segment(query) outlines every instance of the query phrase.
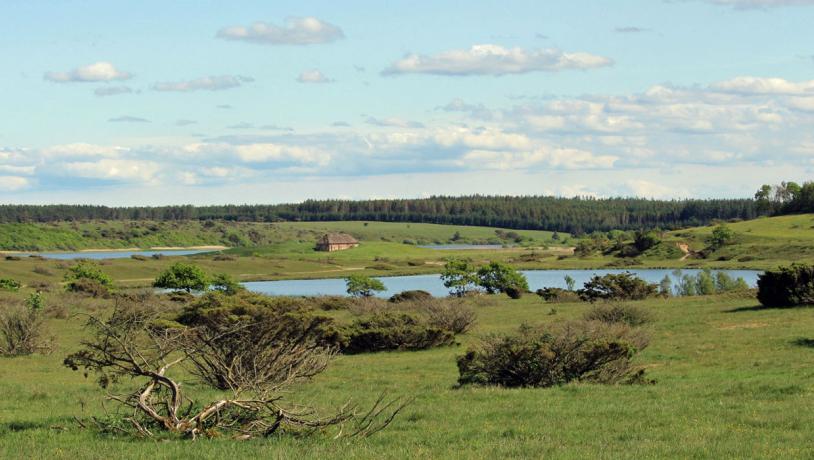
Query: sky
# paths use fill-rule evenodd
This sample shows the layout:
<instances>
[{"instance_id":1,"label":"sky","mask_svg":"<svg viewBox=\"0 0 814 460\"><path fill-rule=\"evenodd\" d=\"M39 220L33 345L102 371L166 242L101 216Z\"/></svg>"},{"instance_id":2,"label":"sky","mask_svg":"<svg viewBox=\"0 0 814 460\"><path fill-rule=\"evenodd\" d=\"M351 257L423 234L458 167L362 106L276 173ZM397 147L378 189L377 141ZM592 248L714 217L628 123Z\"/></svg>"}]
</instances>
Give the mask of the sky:
<instances>
[{"instance_id":1,"label":"sky","mask_svg":"<svg viewBox=\"0 0 814 460\"><path fill-rule=\"evenodd\" d=\"M671 198L750 197L762 183L803 182L814 176L814 0L739 0L361 1L87 1L2 0L0 16L0 203L140 205L298 202L307 199L357 199L479 194Z\"/></svg>"}]
</instances>

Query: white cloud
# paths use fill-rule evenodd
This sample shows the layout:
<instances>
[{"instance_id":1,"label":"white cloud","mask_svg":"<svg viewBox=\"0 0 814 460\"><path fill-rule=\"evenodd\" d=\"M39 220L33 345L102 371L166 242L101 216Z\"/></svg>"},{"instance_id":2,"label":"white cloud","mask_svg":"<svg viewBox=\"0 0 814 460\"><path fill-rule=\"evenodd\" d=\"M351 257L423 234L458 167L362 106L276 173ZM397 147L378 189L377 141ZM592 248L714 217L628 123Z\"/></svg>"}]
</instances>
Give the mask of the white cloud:
<instances>
[{"instance_id":1,"label":"white cloud","mask_svg":"<svg viewBox=\"0 0 814 460\"><path fill-rule=\"evenodd\" d=\"M639 197L661 199L681 197L685 197L689 195L686 191L678 190L674 188L660 184L644 180L636 179L632 179L625 182L627 188L633 196Z\"/></svg>"},{"instance_id":2,"label":"white cloud","mask_svg":"<svg viewBox=\"0 0 814 460\"><path fill-rule=\"evenodd\" d=\"M157 175L162 168L160 164L150 161L144 161L125 159L103 159L93 162L68 162L60 165L60 173L73 177L119 181L138 182L149 182L155 179Z\"/></svg>"},{"instance_id":3,"label":"white cloud","mask_svg":"<svg viewBox=\"0 0 814 460\"><path fill-rule=\"evenodd\" d=\"M295 163L317 165L323 166L328 164L332 156L318 148L275 143L230 144L226 143L200 143L185 146L183 150L188 153L203 156L219 156L236 157L245 163Z\"/></svg>"},{"instance_id":4,"label":"white cloud","mask_svg":"<svg viewBox=\"0 0 814 460\"><path fill-rule=\"evenodd\" d=\"M595 155L590 152L574 149L553 149L544 147L528 152L522 151L518 152L486 150L472 150L463 155L458 162L459 165L473 169L520 170L536 167L542 167L564 169L600 169L613 167L618 158L606 155Z\"/></svg>"},{"instance_id":5,"label":"white cloud","mask_svg":"<svg viewBox=\"0 0 814 460\"><path fill-rule=\"evenodd\" d=\"M294 17L286 20L284 25L280 26L263 22L256 22L249 26L234 26L221 29L217 34L218 38L244 41L252 43L268 45L308 45L334 42L344 38L343 30L337 26L313 17Z\"/></svg>"},{"instance_id":6,"label":"white cloud","mask_svg":"<svg viewBox=\"0 0 814 460\"><path fill-rule=\"evenodd\" d=\"M747 94L758 95L778 94L793 95L802 95L806 94L814 96L814 80L798 82L793 82L780 78L765 78L745 76L741 76L733 79L712 84L711 88L722 92L749 95Z\"/></svg>"},{"instance_id":7,"label":"white cloud","mask_svg":"<svg viewBox=\"0 0 814 460\"><path fill-rule=\"evenodd\" d=\"M126 80L132 78L131 74L117 69L111 62L98 62L85 66L79 67L67 72L48 72L44 75L44 79L54 82L62 83L67 82L106 82L118 80Z\"/></svg>"},{"instance_id":8,"label":"white cloud","mask_svg":"<svg viewBox=\"0 0 814 460\"><path fill-rule=\"evenodd\" d=\"M297 78L297 81L301 83L330 83L334 81L334 80L327 77L318 69L311 69L302 72Z\"/></svg>"},{"instance_id":9,"label":"white cloud","mask_svg":"<svg viewBox=\"0 0 814 460\"><path fill-rule=\"evenodd\" d=\"M505 48L499 45L489 44L473 45L469 50L454 50L443 52L433 56L413 54L408 55L394 63L382 72L385 75L393 75L415 73L455 76L482 75L504 75L543 71L550 72L573 69L584 70L609 66L613 64L612 59L583 52L569 53L554 48L527 50L520 48Z\"/></svg>"},{"instance_id":10,"label":"white cloud","mask_svg":"<svg viewBox=\"0 0 814 460\"><path fill-rule=\"evenodd\" d=\"M4 176L0 175L0 190L9 192L21 190L29 187L31 181L27 178L18 176Z\"/></svg>"},{"instance_id":11,"label":"white cloud","mask_svg":"<svg viewBox=\"0 0 814 460\"><path fill-rule=\"evenodd\" d=\"M229 89L239 87L246 83L255 81L251 77L236 75L224 75L220 76L210 76L186 81L170 82L160 82L153 85L153 89L157 91L168 92L187 92L203 90L210 91L216 91Z\"/></svg>"},{"instance_id":12,"label":"white cloud","mask_svg":"<svg viewBox=\"0 0 814 460\"><path fill-rule=\"evenodd\" d=\"M104 146L85 143L73 143L71 144L57 145L45 148L40 151L41 155L46 159L59 158L114 158L120 156L121 153L128 150L122 147L112 146Z\"/></svg>"}]
</instances>

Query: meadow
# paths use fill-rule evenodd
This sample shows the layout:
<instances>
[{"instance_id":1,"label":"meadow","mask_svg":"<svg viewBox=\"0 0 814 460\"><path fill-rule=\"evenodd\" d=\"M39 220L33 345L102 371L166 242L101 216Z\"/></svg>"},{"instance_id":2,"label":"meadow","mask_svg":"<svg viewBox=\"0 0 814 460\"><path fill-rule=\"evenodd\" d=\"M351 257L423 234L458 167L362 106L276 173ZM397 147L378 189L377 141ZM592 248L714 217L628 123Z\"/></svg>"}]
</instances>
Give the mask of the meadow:
<instances>
[{"instance_id":1,"label":"meadow","mask_svg":"<svg viewBox=\"0 0 814 460\"><path fill-rule=\"evenodd\" d=\"M416 398L389 428L368 439L333 440L334 430L302 438L281 436L244 442L216 439L148 441L103 434L81 428L73 418L102 414L100 403L104 395L92 379L61 366L63 357L76 349L83 335L81 316L47 321L59 347L50 355L0 359L0 453L1 457L60 458L160 458L173 457L220 458L237 455L272 458L481 458L485 457L630 458L807 458L814 453L809 441L813 433L814 412L811 362L814 320L809 309L759 309L753 297L725 296L661 299L636 302L654 314L650 346L636 358L656 384L607 386L578 383L547 389L456 388L457 371L454 358L485 334L511 332L523 323L542 323L577 317L590 307L585 304L546 304L533 295L515 301L502 296L471 300L479 316L476 329L460 337L460 345L419 352L389 352L338 357L316 380L298 387L291 396L329 410L350 399L365 405L385 389L390 395ZM72 313L105 310L100 301L64 298Z\"/></svg>"},{"instance_id":2,"label":"meadow","mask_svg":"<svg viewBox=\"0 0 814 460\"><path fill-rule=\"evenodd\" d=\"M522 269L581 269L637 267L642 268L692 268L771 269L791 261L814 262L814 214L759 219L728 224L735 236L732 243L704 258L685 258L677 245L686 243L691 250L702 251L714 226L693 228L663 233L661 244L634 258L623 258L610 254L573 255L573 247L579 240L565 234L554 240L549 232L428 224L366 222L292 222L268 224L250 223L214 223L218 235L239 233L253 236L261 243L235 247L219 253L203 254L187 257L211 273L227 273L242 281L291 279L339 278L355 273L378 276L439 273L447 257L465 257L479 264L495 260L505 262ZM188 236L207 229L207 224L196 222L160 224L168 229L178 226L175 239L160 231L145 245L138 245L136 240L105 246L106 241L89 237L72 248L181 246L227 244L229 239ZM0 260L0 273L28 283L59 283L70 262L23 257ZM176 259L167 257L159 260L114 259L102 261L105 270L120 285L126 287L147 287L157 274ZM361 243L360 248L332 253L314 251L314 244L318 236L328 232L345 232L354 235ZM441 251L419 247L420 244L447 244L453 240L458 243L507 243L503 249ZM95 232L105 232L108 225L123 231L122 222L100 223L56 223L57 230L47 230L50 238L73 226L93 228ZM14 238L27 238L15 224L0 224L0 250L13 249L7 242ZM513 232L522 239L520 243L499 238L496 230L505 234ZM52 224L25 224L37 227L33 235L48 229Z\"/></svg>"}]
</instances>

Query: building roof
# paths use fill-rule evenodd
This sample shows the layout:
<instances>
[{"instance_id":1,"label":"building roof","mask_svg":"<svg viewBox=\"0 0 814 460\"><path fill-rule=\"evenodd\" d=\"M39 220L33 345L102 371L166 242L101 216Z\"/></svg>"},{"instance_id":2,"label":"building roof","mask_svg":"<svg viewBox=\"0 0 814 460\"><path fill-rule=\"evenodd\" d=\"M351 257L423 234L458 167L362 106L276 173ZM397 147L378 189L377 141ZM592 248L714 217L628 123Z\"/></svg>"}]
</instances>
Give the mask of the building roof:
<instances>
[{"instance_id":1,"label":"building roof","mask_svg":"<svg viewBox=\"0 0 814 460\"><path fill-rule=\"evenodd\" d=\"M350 235L342 233L330 233L324 235L319 239L319 243L324 244L358 244L358 242L355 238Z\"/></svg>"}]
</instances>

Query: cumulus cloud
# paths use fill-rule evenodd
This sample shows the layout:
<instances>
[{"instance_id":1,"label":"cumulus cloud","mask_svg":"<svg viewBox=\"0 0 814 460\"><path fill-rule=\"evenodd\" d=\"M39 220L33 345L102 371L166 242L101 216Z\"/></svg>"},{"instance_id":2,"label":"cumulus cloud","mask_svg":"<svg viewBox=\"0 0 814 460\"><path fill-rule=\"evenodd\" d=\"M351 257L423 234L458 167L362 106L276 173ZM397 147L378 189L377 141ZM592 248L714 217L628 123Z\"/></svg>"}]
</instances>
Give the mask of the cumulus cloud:
<instances>
[{"instance_id":1,"label":"cumulus cloud","mask_svg":"<svg viewBox=\"0 0 814 460\"><path fill-rule=\"evenodd\" d=\"M266 45L307 45L329 43L345 38L342 29L337 26L313 17L295 17L287 19L283 25L277 25L264 22L256 22L249 26L231 26L219 30L216 36L221 39L244 41L251 43Z\"/></svg>"},{"instance_id":2,"label":"cumulus cloud","mask_svg":"<svg viewBox=\"0 0 814 460\"><path fill-rule=\"evenodd\" d=\"M330 83L334 81L334 80L327 77L318 69L311 69L302 72L297 78L297 81L301 83Z\"/></svg>"},{"instance_id":3,"label":"cumulus cloud","mask_svg":"<svg viewBox=\"0 0 814 460\"><path fill-rule=\"evenodd\" d=\"M170 82L160 82L153 85L154 91L169 92L188 92L205 90L206 91L218 91L240 87L245 83L249 83L255 81L251 77L236 75L224 75L220 76L210 76L186 81ZM219 108L227 108L224 106L219 106Z\"/></svg>"},{"instance_id":4,"label":"cumulus cloud","mask_svg":"<svg viewBox=\"0 0 814 460\"><path fill-rule=\"evenodd\" d=\"M73 143L71 144L56 145L41 149L38 153L47 159L62 158L114 158L119 156L128 149L116 146L107 146L84 143Z\"/></svg>"},{"instance_id":5,"label":"cumulus cloud","mask_svg":"<svg viewBox=\"0 0 814 460\"><path fill-rule=\"evenodd\" d=\"M25 177L15 176L8 176L0 175L0 191L4 191L9 192L18 191L29 187L30 183L29 179Z\"/></svg>"},{"instance_id":6,"label":"cumulus cloud","mask_svg":"<svg viewBox=\"0 0 814 460\"><path fill-rule=\"evenodd\" d=\"M144 118L132 116L118 116L120 117L111 118L107 121L118 123L150 123L150 120Z\"/></svg>"},{"instance_id":7,"label":"cumulus cloud","mask_svg":"<svg viewBox=\"0 0 814 460\"><path fill-rule=\"evenodd\" d=\"M88 179L97 179L109 181L142 182L149 182L154 180L161 169L161 165L152 161L143 161L127 159L101 159L101 160L90 162L85 161L67 162L60 165L59 171L54 171L59 174Z\"/></svg>"},{"instance_id":8,"label":"cumulus cloud","mask_svg":"<svg viewBox=\"0 0 814 460\"><path fill-rule=\"evenodd\" d=\"M104 86L95 89L94 92L95 95L101 97L133 93L133 89L127 86Z\"/></svg>"},{"instance_id":9,"label":"cumulus cloud","mask_svg":"<svg viewBox=\"0 0 814 460\"><path fill-rule=\"evenodd\" d=\"M49 81L60 83L73 82L107 82L119 80L126 80L133 77L130 73L119 70L111 62L99 62L76 68L70 71L64 72L46 72L43 78Z\"/></svg>"},{"instance_id":10,"label":"cumulus cloud","mask_svg":"<svg viewBox=\"0 0 814 460\"><path fill-rule=\"evenodd\" d=\"M531 72L555 72L565 70L582 70L593 69L612 65L613 61L608 58L583 52L569 53L553 48L528 50L520 48L508 48L492 44L473 45L470 49L448 51L433 55L410 54L395 62L383 71L382 75L417 74L428 74L452 76L521 74Z\"/></svg>"},{"instance_id":11,"label":"cumulus cloud","mask_svg":"<svg viewBox=\"0 0 814 460\"><path fill-rule=\"evenodd\" d=\"M765 95L769 94L806 95L814 96L814 80L798 82L793 82L780 78L766 78L746 76L743 76L728 80L716 83L711 86L713 89L724 92L743 94Z\"/></svg>"},{"instance_id":12,"label":"cumulus cloud","mask_svg":"<svg viewBox=\"0 0 814 460\"><path fill-rule=\"evenodd\" d=\"M331 155L319 148L279 143L261 142L257 143L237 144L221 142L213 143L203 143L191 144L184 147L185 152L205 157L214 155L235 158L247 163L293 163L319 165L326 165L330 161Z\"/></svg>"}]
</instances>

